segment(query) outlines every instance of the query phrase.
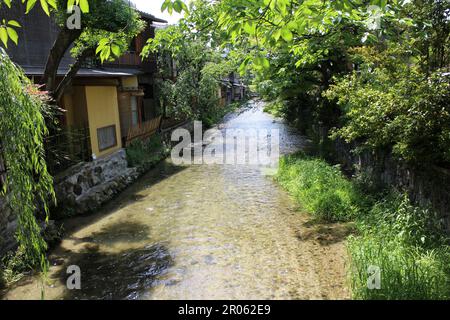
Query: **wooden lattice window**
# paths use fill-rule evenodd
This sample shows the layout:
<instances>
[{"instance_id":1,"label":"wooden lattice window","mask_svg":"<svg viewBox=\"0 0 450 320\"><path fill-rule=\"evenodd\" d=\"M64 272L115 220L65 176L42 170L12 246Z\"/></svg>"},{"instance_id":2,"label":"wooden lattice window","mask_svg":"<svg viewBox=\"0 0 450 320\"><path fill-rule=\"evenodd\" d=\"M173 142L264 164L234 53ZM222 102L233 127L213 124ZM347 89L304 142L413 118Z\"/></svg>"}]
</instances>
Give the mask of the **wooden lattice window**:
<instances>
[{"instance_id":1,"label":"wooden lattice window","mask_svg":"<svg viewBox=\"0 0 450 320\"><path fill-rule=\"evenodd\" d=\"M117 146L117 143L116 126L114 125L106 127L97 129L97 133L99 150L102 151L112 148Z\"/></svg>"}]
</instances>

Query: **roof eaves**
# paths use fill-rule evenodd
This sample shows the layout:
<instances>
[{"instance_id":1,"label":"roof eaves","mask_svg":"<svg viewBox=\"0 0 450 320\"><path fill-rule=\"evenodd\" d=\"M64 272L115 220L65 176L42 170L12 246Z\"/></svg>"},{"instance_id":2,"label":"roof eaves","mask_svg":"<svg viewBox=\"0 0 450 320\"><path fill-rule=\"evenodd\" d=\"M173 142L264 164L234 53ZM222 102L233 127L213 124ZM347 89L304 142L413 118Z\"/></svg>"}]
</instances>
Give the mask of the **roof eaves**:
<instances>
[{"instance_id":1,"label":"roof eaves","mask_svg":"<svg viewBox=\"0 0 450 320\"><path fill-rule=\"evenodd\" d=\"M154 22L163 23L167 24L168 22L168 21L156 17L151 14L138 10L137 10L140 15L144 18L146 18L153 21Z\"/></svg>"}]
</instances>

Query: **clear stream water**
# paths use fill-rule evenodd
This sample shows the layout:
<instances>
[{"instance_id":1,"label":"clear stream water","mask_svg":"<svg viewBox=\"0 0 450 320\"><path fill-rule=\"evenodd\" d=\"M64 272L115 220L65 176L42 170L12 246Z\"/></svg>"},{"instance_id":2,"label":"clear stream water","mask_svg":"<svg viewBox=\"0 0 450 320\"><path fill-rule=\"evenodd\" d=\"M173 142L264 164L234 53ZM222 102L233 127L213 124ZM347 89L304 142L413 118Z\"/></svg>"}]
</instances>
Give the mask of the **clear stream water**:
<instances>
[{"instance_id":1,"label":"clear stream water","mask_svg":"<svg viewBox=\"0 0 450 320\"><path fill-rule=\"evenodd\" d=\"M175 166L168 160L155 168L98 213L92 216L73 219L67 222L69 232L59 247L54 250L51 257L52 266L49 275L49 284L45 286L45 299L303 299L323 297L320 286L320 280L310 250L306 250L299 239L297 226L304 222L293 201L271 178L264 175L261 167L246 165L237 166L209 165ZM304 146L305 141L280 120L263 113L261 104L253 101L247 109L230 116L218 127L222 130L231 128L280 129L281 154L293 152ZM39 278L28 278L5 295L5 299L39 299L41 292ZM66 268L70 265L78 265L81 269L82 290L66 290Z\"/></svg>"}]
</instances>

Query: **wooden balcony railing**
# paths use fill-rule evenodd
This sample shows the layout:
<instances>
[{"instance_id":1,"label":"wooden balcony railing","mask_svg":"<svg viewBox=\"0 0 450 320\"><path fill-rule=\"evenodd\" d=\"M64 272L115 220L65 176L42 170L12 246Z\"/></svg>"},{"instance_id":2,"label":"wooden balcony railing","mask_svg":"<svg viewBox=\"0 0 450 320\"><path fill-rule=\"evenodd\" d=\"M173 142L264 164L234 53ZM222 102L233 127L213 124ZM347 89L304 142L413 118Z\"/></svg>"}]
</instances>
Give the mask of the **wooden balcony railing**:
<instances>
[{"instance_id":1,"label":"wooden balcony railing","mask_svg":"<svg viewBox=\"0 0 450 320\"><path fill-rule=\"evenodd\" d=\"M182 119L171 118L167 118L162 120L161 129L163 132L172 130L172 129L176 128L185 124L189 121L187 116L185 117L180 118Z\"/></svg>"},{"instance_id":2,"label":"wooden balcony railing","mask_svg":"<svg viewBox=\"0 0 450 320\"><path fill-rule=\"evenodd\" d=\"M128 67L138 67L146 72L155 72L157 67L156 57L151 56L143 60L137 52L128 52L123 55L114 61L106 63L105 66L112 67L120 67L124 68Z\"/></svg>"},{"instance_id":3,"label":"wooden balcony railing","mask_svg":"<svg viewBox=\"0 0 450 320\"><path fill-rule=\"evenodd\" d=\"M141 65L142 61L142 60L138 53L134 52L128 52L123 55L113 62L108 63L108 65L123 66L137 66Z\"/></svg>"}]
</instances>

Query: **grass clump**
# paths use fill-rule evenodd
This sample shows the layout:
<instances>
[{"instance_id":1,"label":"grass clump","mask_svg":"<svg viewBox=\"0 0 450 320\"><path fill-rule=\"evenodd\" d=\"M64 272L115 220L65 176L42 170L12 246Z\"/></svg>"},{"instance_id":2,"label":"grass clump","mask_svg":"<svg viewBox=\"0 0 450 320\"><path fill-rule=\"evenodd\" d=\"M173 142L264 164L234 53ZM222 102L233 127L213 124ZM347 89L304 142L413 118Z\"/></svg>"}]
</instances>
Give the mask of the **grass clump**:
<instances>
[{"instance_id":1,"label":"grass clump","mask_svg":"<svg viewBox=\"0 0 450 320\"><path fill-rule=\"evenodd\" d=\"M351 264L350 278L352 291L354 299L371 300L406 300L429 299L433 300L440 299L444 300L449 299L449 275L448 271L449 255L448 247L443 246L432 250L424 250L419 247L409 246L392 239L386 239L380 234L374 235L365 235L357 237L351 237L348 242L348 249L350 254ZM369 289L368 283L369 277L369 272L371 265L380 268L380 289Z\"/></svg>"},{"instance_id":2,"label":"grass clump","mask_svg":"<svg viewBox=\"0 0 450 320\"><path fill-rule=\"evenodd\" d=\"M323 160L310 158L300 154L295 154L281 159L277 179L282 186L290 192L305 209L316 217L323 220L332 222L353 220L358 215L363 199L355 186L343 176L338 167L332 167Z\"/></svg>"},{"instance_id":3,"label":"grass clump","mask_svg":"<svg viewBox=\"0 0 450 320\"><path fill-rule=\"evenodd\" d=\"M163 159L167 153L167 149L160 135L155 135L145 140L136 140L131 143L126 149L128 163L130 167L144 167L151 166L157 163Z\"/></svg>"},{"instance_id":4,"label":"grass clump","mask_svg":"<svg viewBox=\"0 0 450 320\"><path fill-rule=\"evenodd\" d=\"M421 299L450 299L450 251L444 231L439 222L428 209L411 205L408 197L393 191L387 198L375 204L365 217L358 222L360 235L349 237L348 246L351 263L350 278L353 295L355 299L387 299L398 300ZM375 266L381 269L381 289L371 289L367 286L369 266Z\"/></svg>"},{"instance_id":5,"label":"grass clump","mask_svg":"<svg viewBox=\"0 0 450 320\"><path fill-rule=\"evenodd\" d=\"M24 250L19 248L16 252L10 252L3 257L0 261L0 288L6 288L7 286L20 280L24 277L24 275L34 269L33 266L28 263L26 257Z\"/></svg>"}]
</instances>

